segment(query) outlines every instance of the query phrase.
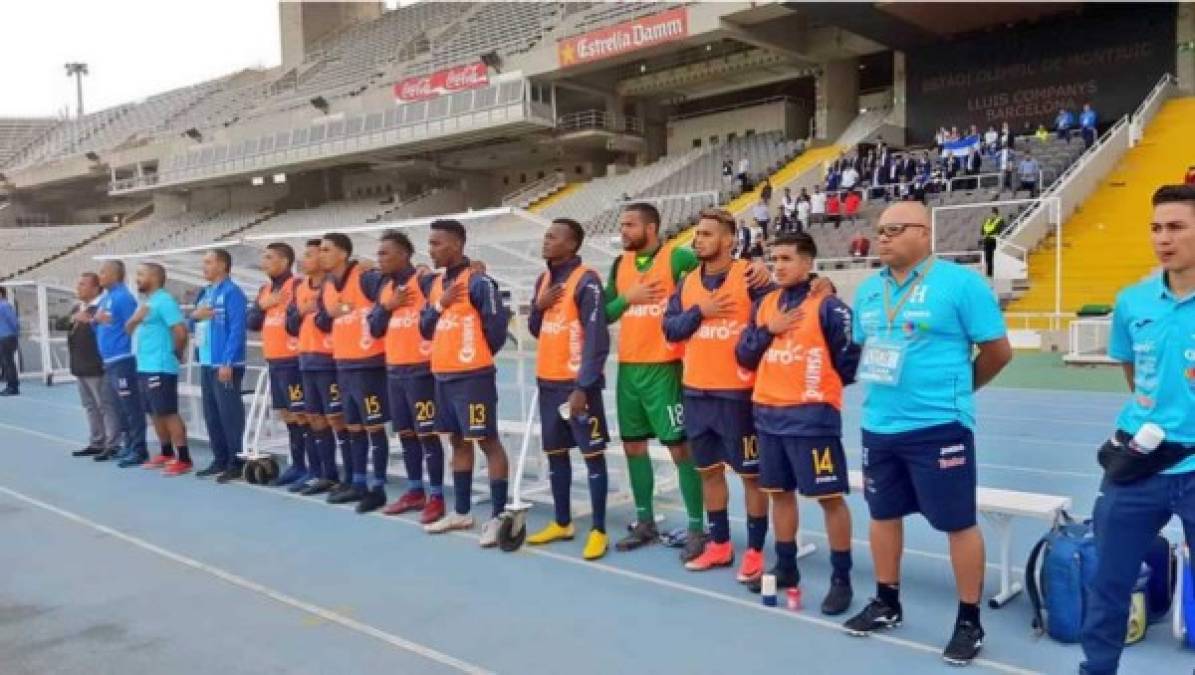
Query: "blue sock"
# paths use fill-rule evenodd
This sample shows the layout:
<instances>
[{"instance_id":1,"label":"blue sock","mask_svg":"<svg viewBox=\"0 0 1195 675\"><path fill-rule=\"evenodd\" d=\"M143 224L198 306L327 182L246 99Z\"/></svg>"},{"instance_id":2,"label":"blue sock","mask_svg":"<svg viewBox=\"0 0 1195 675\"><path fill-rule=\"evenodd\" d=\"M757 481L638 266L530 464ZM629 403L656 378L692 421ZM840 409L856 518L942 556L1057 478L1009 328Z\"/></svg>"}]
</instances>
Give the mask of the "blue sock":
<instances>
[{"instance_id":1,"label":"blue sock","mask_svg":"<svg viewBox=\"0 0 1195 675\"><path fill-rule=\"evenodd\" d=\"M384 428L367 432L369 451L371 455L373 470L371 488L384 485L386 481L389 458L389 438Z\"/></svg>"},{"instance_id":2,"label":"blue sock","mask_svg":"<svg viewBox=\"0 0 1195 675\"><path fill-rule=\"evenodd\" d=\"M286 424L289 440L289 444L291 460L291 467L301 470L305 472L307 468L304 444L304 439L306 435L305 427L295 424Z\"/></svg>"},{"instance_id":3,"label":"blue sock","mask_svg":"<svg viewBox=\"0 0 1195 675\"><path fill-rule=\"evenodd\" d=\"M366 473L368 465L369 449L369 436L363 431L353 431L348 433L350 443L351 471L345 470L351 478L352 485L363 487L366 483Z\"/></svg>"},{"instance_id":4,"label":"blue sock","mask_svg":"<svg viewBox=\"0 0 1195 675\"><path fill-rule=\"evenodd\" d=\"M558 525L565 526L571 522L571 481L572 475L570 459L568 449L547 454L550 476L550 486L554 503L555 521Z\"/></svg>"},{"instance_id":5,"label":"blue sock","mask_svg":"<svg viewBox=\"0 0 1195 675\"><path fill-rule=\"evenodd\" d=\"M730 537L729 532L728 510L721 510L719 511L707 511L707 516L710 526L710 532L713 542L719 544L728 542Z\"/></svg>"},{"instance_id":6,"label":"blue sock","mask_svg":"<svg viewBox=\"0 0 1195 675\"><path fill-rule=\"evenodd\" d=\"M472 477L473 473L471 469L466 471L453 471L454 504L456 513L462 515L468 514L471 508Z\"/></svg>"},{"instance_id":7,"label":"blue sock","mask_svg":"<svg viewBox=\"0 0 1195 675\"><path fill-rule=\"evenodd\" d=\"M336 442L343 467L344 483L351 482L353 470L352 454L350 440L350 433L346 430L342 430L336 434Z\"/></svg>"},{"instance_id":8,"label":"blue sock","mask_svg":"<svg viewBox=\"0 0 1195 675\"><path fill-rule=\"evenodd\" d=\"M845 551L831 551L830 555L830 559L832 567L832 580L850 585L850 571L852 567L852 555L849 549Z\"/></svg>"},{"instance_id":9,"label":"blue sock","mask_svg":"<svg viewBox=\"0 0 1195 675\"><path fill-rule=\"evenodd\" d=\"M319 454L318 441L319 433L307 427L307 431L304 436L304 449L309 475L314 478L320 478L323 474L322 463Z\"/></svg>"},{"instance_id":10,"label":"blue sock","mask_svg":"<svg viewBox=\"0 0 1195 675\"><path fill-rule=\"evenodd\" d=\"M749 548L762 552L764 546L768 528L768 519L766 515L759 517L748 516L747 520L748 540L748 544Z\"/></svg>"},{"instance_id":11,"label":"blue sock","mask_svg":"<svg viewBox=\"0 0 1195 675\"><path fill-rule=\"evenodd\" d=\"M432 434L420 438L424 451L424 455L427 466L427 473L430 486L430 495L435 496L443 496L444 466L444 453L441 440L438 435Z\"/></svg>"},{"instance_id":12,"label":"blue sock","mask_svg":"<svg viewBox=\"0 0 1195 675\"><path fill-rule=\"evenodd\" d=\"M608 472L604 454L601 453L585 458L588 474L588 482L592 511L592 528L601 532L605 532L605 522L608 491Z\"/></svg>"},{"instance_id":13,"label":"blue sock","mask_svg":"<svg viewBox=\"0 0 1195 675\"><path fill-rule=\"evenodd\" d=\"M505 479L494 479L490 481L490 487L492 503L492 515L496 518L503 513L507 504L508 488L508 481Z\"/></svg>"},{"instance_id":14,"label":"blue sock","mask_svg":"<svg viewBox=\"0 0 1195 675\"><path fill-rule=\"evenodd\" d=\"M775 541L775 549L777 556L777 566L778 570L796 572L797 568L797 546L795 541L785 542Z\"/></svg>"},{"instance_id":15,"label":"blue sock","mask_svg":"<svg viewBox=\"0 0 1195 675\"><path fill-rule=\"evenodd\" d=\"M417 437L412 435L401 435L400 440L403 451L403 461L409 485L413 485L417 483L421 486L422 482L423 450L423 446Z\"/></svg>"},{"instance_id":16,"label":"blue sock","mask_svg":"<svg viewBox=\"0 0 1195 675\"><path fill-rule=\"evenodd\" d=\"M334 481L338 479L338 471L336 461L337 440L332 428L323 428L316 436L317 451L319 455L323 479Z\"/></svg>"}]
</instances>

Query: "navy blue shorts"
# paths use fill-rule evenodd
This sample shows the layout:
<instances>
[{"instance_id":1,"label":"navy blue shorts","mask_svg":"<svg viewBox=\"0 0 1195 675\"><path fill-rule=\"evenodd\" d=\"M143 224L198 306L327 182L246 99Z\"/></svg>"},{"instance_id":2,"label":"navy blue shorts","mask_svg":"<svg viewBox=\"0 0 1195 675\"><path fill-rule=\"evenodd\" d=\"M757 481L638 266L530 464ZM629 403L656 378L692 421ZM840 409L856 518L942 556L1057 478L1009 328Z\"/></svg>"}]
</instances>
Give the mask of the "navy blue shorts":
<instances>
[{"instance_id":1,"label":"navy blue shorts","mask_svg":"<svg viewBox=\"0 0 1195 675\"><path fill-rule=\"evenodd\" d=\"M336 380L337 372L333 370L327 370L309 371L301 371L305 410L309 413L328 416L340 414L342 410L342 404L339 385Z\"/></svg>"},{"instance_id":2,"label":"navy blue shorts","mask_svg":"<svg viewBox=\"0 0 1195 675\"><path fill-rule=\"evenodd\" d=\"M296 363L277 366L270 365L268 369L272 409L301 413L305 411L303 376Z\"/></svg>"},{"instance_id":3,"label":"navy blue shorts","mask_svg":"<svg viewBox=\"0 0 1195 675\"><path fill-rule=\"evenodd\" d=\"M760 488L769 492L790 492L795 490L802 496L813 498L825 498L849 493L849 475L844 449L839 436L783 436L760 431L758 437L760 456Z\"/></svg>"},{"instance_id":4,"label":"navy blue shorts","mask_svg":"<svg viewBox=\"0 0 1195 675\"><path fill-rule=\"evenodd\" d=\"M338 379L345 424L370 426L381 425L387 421L389 416L386 402L387 386L386 370L382 367L338 370Z\"/></svg>"},{"instance_id":5,"label":"navy blue shorts","mask_svg":"<svg viewBox=\"0 0 1195 675\"><path fill-rule=\"evenodd\" d=\"M734 399L687 395L683 396L684 426L696 467L700 470L712 469L727 465L740 475L753 476L759 474L759 454L754 422L752 403L749 399Z\"/></svg>"},{"instance_id":6,"label":"navy blue shorts","mask_svg":"<svg viewBox=\"0 0 1195 675\"><path fill-rule=\"evenodd\" d=\"M865 496L873 519L884 520L899 518L918 512L922 513L935 529L945 532L959 531L976 525L976 501L977 477L973 432L956 422L902 433L884 434L862 431Z\"/></svg>"},{"instance_id":7,"label":"navy blue shorts","mask_svg":"<svg viewBox=\"0 0 1195 675\"><path fill-rule=\"evenodd\" d=\"M138 373L143 409L146 414L156 416L178 414L178 398L177 375L162 373Z\"/></svg>"},{"instance_id":8,"label":"navy blue shorts","mask_svg":"<svg viewBox=\"0 0 1195 675\"><path fill-rule=\"evenodd\" d=\"M415 433L419 435L429 435L435 433L435 382L431 373L415 376L404 376L387 373L388 401L390 409L390 420L396 433Z\"/></svg>"},{"instance_id":9,"label":"navy blue shorts","mask_svg":"<svg viewBox=\"0 0 1195 675\"><path fill-rule=\"evenodd\" d=\"M575 447L580 448L582 455L595 454L604 450L609 440L609 434L601 389L587 391L588 405L588 413L582 417L565 419L560 414L560 408L567 404L571 389L548 387L539 387L539 415L541 424L542 446L546 452L571 449Z\"/></svg>"},{"instance_id":10,"label":"navy blue shorts","mask_svg":"<svg viewBox=\"0 0 1195 675\"><path fill-rule=\"evenodd\" d=\"M435 428L437 432L455 434L471 440L477 440L497 437L497 403L496 374L488 373L445 381L437 379L435 385L436 410L435 415Z\"/></svg>"}]
</instances>

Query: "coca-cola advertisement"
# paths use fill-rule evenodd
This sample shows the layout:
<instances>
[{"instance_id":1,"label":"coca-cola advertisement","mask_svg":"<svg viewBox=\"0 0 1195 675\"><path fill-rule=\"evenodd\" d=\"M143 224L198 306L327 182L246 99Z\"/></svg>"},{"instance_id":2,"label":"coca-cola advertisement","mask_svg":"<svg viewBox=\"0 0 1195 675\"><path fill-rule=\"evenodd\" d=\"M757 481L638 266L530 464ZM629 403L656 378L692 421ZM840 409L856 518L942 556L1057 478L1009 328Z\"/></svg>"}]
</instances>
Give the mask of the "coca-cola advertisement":
<instances>
[{"instance_id":1,"label":"coca-cola advertisement","mask_svg":"<svg viewBox=\"0 0 1195 675\"><path fill-rule=\"evenodd\" d=\"M411 102L433 98L441 95L485 86L489 83L488 78L487 66L481 61L438 71L426 75L407 78L393 85L396 99L403 102Z\"/></svg>"}]
</instances>

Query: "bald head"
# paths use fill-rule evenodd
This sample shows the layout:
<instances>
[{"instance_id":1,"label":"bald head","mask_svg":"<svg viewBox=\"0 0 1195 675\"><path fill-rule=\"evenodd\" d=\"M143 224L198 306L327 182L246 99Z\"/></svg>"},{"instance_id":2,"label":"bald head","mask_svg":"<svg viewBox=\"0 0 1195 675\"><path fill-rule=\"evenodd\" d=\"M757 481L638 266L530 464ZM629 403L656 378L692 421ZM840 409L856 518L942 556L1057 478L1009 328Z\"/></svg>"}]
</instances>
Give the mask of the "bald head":
<instances>
[{"instance_id":1,"label":"bald head","mask_svg":"<svg viewBox=\"0 0 1195 675\"><path fill-rule=\"evenodd\" d=\"M931 218L929 209L923 203L912 201L901 201L893 204L884 210L877 224L877 253L882 263L897 271L903 271L915 265L928 256L932 250Z\"/></svg>"}]
</instances>

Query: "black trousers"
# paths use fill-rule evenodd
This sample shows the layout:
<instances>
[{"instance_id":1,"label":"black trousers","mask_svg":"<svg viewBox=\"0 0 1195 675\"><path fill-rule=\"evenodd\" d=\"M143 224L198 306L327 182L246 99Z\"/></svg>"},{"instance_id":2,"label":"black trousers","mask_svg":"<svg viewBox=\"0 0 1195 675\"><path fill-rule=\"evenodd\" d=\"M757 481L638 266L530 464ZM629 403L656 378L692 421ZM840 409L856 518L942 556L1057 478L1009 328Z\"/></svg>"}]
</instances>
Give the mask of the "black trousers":
<instances>
[{"instance_id":1,"label":"black trousers","mask_svg":"<svg viewBox=\"0 0 1195 675\"><path fill-rule=\"evenodd\" d=\"M18 339L16 335L0 338L0 376L4 380L7 390L14 391L18 391L18 373L15 358L18 345Z\"/></svg>"},{"instance_id":2,"label":"black trousers","mask_svg":"<svg viewBox=\"0 0 1195 675\"><path fill-rule=\"evenodd\" d=\"M997 241L995 237L985 237L983 240L983 251L986 274L989 278L993 277L994 265L994 257Z\"/></svg>"}]
</instances>

